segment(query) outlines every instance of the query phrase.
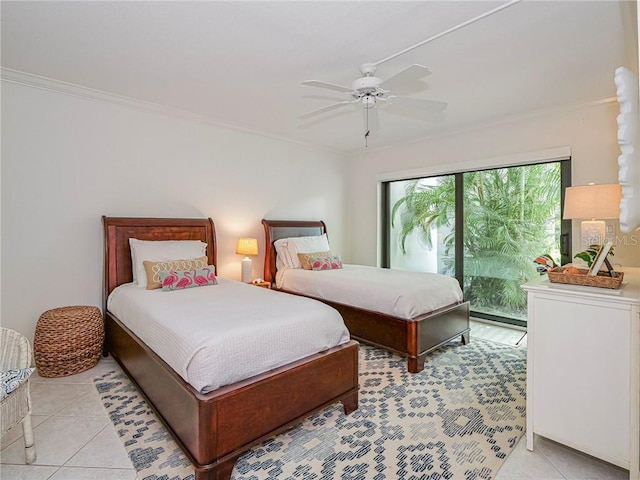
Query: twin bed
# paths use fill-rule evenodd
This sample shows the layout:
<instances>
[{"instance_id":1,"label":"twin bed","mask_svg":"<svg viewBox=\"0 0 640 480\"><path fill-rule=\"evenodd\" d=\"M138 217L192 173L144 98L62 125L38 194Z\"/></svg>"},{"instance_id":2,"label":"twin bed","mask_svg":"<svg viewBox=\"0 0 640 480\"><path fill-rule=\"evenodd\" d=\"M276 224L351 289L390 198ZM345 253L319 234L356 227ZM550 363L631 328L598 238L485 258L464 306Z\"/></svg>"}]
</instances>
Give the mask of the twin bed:
<instances>
[{"instance_id":1,"label":"twin bed","mask_svg":"<svg viewBox=\"0 0 640 480\"><path fill-rule=\"evenodd\" d=\"M322 301L338 310L354 339L400 353L407 358L408 372L415 373L423 370L426 357L429 352L460 336L464 344L469 342L469 303L463 301L462 292L456 280L444 275L393 270L342 264L342 268L322 270L305 270L295 261L295 257L317 250L331 250L326 235L326 227L323 221L263 220L266 244L264 271L264 281L272 282L277 289L290 293L307 296ZM290 238L296 243L292 248ZM333 259L339 264L339 259Z\"/></svg>"},{"instance_id":2,"label":"twin bed","mask_svg":"<svg viewBox=\"0 0 640 480\"><path fill-rule=\"evenodd\" d=\"M206 243L206 265L216 266L215 228L211 219L122 218L103 217L105 245L105 351L114 357L143 394L193 464L197 480L225 480L230 478L236 461L243 452L331 404L341 401L347 415L358 407L358 343L351 340L339 313L318 302L219 278L216 283L179 291L149 290L132 282L141 259L132 260L130 239Z\"/></svg>"},{"instance_id":3,"label":"twin bed","mask_svg":"<svg viewBox=\"0 0 640 480\"><path fill-rule=\"evenodd\" d=\"M280 291L268 290L211 275L179 291L152 286L155 264L142 261L178 261L176 250L162 250L171 244L202 246L202 251L187 258L200 260L209 273L215 269L217 253L214 224L211 219L186 219L103 217L105 247L104 302L106 340L105 351L114 357L148 401L193 464L196 480L228 480L238 457L253 446L290 427L330 404L342 402L346 415L358 408L358 343L353 338L406 355L410 373L422 371L427 353L460 335L468 343L469 309L455 280L441 275L406 273L340 264L343 280L339 280L338 270L320 271L284 267L275 247L309 241L307 252L314 252L320 236L329 250L324 222L263 220L266 242L264 277ZM375 307L361 301L365 298L377 300ZM142 250L143 244L152 244L152 250Z\"/></svg>"}]
</instances>

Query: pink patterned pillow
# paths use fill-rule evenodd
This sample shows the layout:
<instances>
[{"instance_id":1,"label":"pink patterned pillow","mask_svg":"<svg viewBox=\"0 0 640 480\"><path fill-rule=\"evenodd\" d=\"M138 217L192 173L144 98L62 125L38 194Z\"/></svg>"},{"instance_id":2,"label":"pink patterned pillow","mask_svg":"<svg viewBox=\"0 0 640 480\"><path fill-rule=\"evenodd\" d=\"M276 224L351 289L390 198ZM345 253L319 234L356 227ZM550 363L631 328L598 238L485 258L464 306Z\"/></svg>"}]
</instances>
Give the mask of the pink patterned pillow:
<instances>
[{"instance_id":1,"label":"pink patterned pillow","mask_svg":"<svg viewBox=\"0 0 640 480\"><path fill-rule=\"evenodd\" d=\"M169 272L171 271L190 270L207 267L208 257L204 256L199 258L188 260L176 260L159 262L143 261L144 268L146 273L147 281L146 289L154 289L161 288L162 284L160 274L161 271Z\"/></svg>"},{"instance_id":2,"label":"pink patterned pillow","mask_svg":"<svg viewBox=\"0 0 640 480\"><path fill-rule=\"evenodd\" d=\"M322 252L298 253L297 255L301 265L303 269L308 270L312 270L310 259L312 258L325 257L332 256L331 251L326 251Z\"/></svg>"},{"instance_id":3,"label":"pink patterned pillow","mask_svg":"<svg viewBox=\"0 0 640 480\"><path fill-rule=\"evenodd\" d=\"M213 266L206 267L188 270L181 270L165 271L159 272L163 291L170 291L209 285L213 285L218 284Z\"/></svg>"},{"instance_id":4,"label":"pink patterned pillow","mask_svg":"<svg viewBox=\"0 0 640 480\"><path fill-rule=\"evenodd\" d=\"M309 262L311 266L311 269L316 271L321 270L341 269L343 265L339 257L335 255L326 255L324 256L309 256Z\"/></svg>"}]
</instances>

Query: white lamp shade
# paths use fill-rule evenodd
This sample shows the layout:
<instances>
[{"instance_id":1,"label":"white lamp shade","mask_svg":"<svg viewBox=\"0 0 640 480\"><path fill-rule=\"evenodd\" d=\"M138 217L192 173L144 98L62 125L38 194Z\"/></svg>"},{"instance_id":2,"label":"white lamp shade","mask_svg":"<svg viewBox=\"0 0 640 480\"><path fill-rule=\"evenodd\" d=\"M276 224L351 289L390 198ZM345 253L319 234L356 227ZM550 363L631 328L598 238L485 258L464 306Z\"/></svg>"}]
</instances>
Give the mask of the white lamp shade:
<instances>
[{"instance_id":1,"label":"white lamp shade","mask_svg":"<svg viewBox=\"0 0 640 480\"><path fill-rule=\"evenodd\" d=\"M618 218L620 210L619 207L622 196L620 184L604 184L600 185L590 184L590 185L570 187L566 188L565 193L563 219L595 219Z\"/></svg>"}]
</instances>

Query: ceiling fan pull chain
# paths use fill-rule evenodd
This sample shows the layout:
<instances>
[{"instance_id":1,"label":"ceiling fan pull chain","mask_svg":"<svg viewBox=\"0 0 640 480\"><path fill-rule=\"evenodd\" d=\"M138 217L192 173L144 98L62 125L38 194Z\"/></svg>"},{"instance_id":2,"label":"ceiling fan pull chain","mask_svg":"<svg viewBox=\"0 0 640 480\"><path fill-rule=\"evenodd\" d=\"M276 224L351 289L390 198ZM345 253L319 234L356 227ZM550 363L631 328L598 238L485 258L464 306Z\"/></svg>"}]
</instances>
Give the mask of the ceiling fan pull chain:
<instances>
[{"instance_id":1,"label":"ceiling fan pull chain","mask_svg":"<svg viewBox=\"0 0 640 480\"><path fill-rule=\"evenodd\" d=\"M368 117L369 108L366 108L366 132L364 136L365 138L365 148L368 148L368 137L370 133L369 126L369 115Z\"/></svg>"}]
</instances>

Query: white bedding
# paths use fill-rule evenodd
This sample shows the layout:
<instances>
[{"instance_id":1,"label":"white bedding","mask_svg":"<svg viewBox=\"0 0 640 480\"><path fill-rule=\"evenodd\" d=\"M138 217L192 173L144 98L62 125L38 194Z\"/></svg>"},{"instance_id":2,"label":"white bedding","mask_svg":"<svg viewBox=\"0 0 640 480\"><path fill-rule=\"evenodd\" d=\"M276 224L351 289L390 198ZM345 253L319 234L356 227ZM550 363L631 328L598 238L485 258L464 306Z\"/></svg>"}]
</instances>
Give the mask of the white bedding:
<instances>
[{"instance_id":1,"label":"white bedding","mask_svg":"<svg viewBox=\"0 0 640 480\"><path fill-rule=\"evenodd\" d=\"M147 345L151 348L185 380L200 392L210 391L286 364L346 342L350 338L341 316L335 309L314 300L265 289L218 277L218 284L170 292L142 289L132 284L121 285L112 292L108 299L107 308Z\"/></svg>"},{"instance_id":2,"label":"white bedding","mask_svg":"<svg viewBox=\"0 0 640 480\"><path fill-rule=\"evenodd\" d=\"M406 319L410 319L423 314L429 313L439 308L460 302L463 298L463 293L456 279L445 275L439 274L386 269L367 266L344 264L342 269L314 271L310 270L288 268L277 272L276 281L278 288L322 299L378 312Z\"/></svg>"}]
</instances>

